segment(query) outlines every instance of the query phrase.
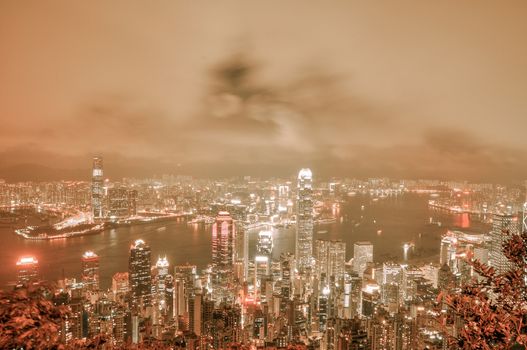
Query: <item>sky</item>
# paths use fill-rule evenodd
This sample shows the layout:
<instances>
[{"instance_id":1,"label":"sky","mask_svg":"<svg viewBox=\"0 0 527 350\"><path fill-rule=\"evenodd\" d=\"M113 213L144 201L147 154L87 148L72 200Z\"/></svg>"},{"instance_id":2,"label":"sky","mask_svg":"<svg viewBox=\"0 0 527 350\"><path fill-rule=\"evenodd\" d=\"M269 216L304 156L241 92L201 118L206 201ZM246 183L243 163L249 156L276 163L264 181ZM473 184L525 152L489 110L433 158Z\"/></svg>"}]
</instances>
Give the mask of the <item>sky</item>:
<instances>
[{"instance_id":1,"label":"sky","mask_svg":"<svg viewBox=\"0 0 527 350\"><path fill-rule=\"evenodd\" d=\"M10 181L89 178L92 156L103 155L106 175L112 178L172 174L217 177L237 175L275 176L292 175L301 167L311 167L319 177L335 176L460 179L495 182L519 181L527 178L527 24L527 1L337 1L333 2L299 1L153 1L20 1L0 0L0 177Z\"/></svg>"}]
</instances>

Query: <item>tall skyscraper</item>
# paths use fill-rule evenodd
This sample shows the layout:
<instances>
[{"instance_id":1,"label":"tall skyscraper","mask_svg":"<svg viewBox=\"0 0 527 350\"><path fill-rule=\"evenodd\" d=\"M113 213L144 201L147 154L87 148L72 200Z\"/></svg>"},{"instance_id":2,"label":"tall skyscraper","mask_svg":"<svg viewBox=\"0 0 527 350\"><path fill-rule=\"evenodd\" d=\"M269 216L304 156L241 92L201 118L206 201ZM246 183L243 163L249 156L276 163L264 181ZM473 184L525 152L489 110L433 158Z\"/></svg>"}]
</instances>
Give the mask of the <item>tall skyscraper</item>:
<instances>
[{"instance_id":1,"label":"tall skyscraper","mask_svg":"<svg viewBox=\"0 0 527 350\"><path fill-rule=\"evenodd\" d=\"M312 187L312 173L310 169L305 168L300 170L298 175L297 192L297 221L295 247L295 256L297 263L297 267L300 272L312 266L313 244L313 210Z\"/></svg>"},{"instance_id":2,"label":"tall skyscraper","mask_svg":"<svg viewBox=\"0 0 527 350\"><path fill-rule=\"evenodd\" d=\"M85 290L95 291L99 290L99 256L92 251L86 251L82 256L81 260L82 262L82 280Z\"/></svg>"},{"instance_id":3,"label":"tall skyscraper","mask_svg":"<svg viewBox=\"0 0 527 350\"><path fill-rule=\"evenodd\" d=\"M366 268L368 263L373 262L373 246L371 242L363 241L359 241L354 244L353 270L361 277L362 277Z\"/></svg>"},{"instance_id":4,"label":"tall skyscraper","mask_svg":"<svg viewBox=\"0 0 527 350\"><path fill-rule=\"evenodd\" d=\"M229 276L231 276L233 272L235 249L235 227L233 219L228 212L223 211L219 213L212 228L212 262L219 282L226 282Z\"/></svg>"},{"instance_id":5,"label":"tall skyscraper","mask_svg":"<svg viewBox=\"0 0 527 350\"><path fill-rule=\"evenodd\" d=\"M104 183L103 176L103 158L98 156L93 158L92 176L91 195L92 211L94 222L103 218L103 201L104 191L103 187Z\"/></svg>"},{"instance_id":6,"label":"tall skyscraper","mask_svg":"<svg viewBox=\"0 0 527 350\"><path fill-rule=\"evenodd\" d=\"M160 310L167 308L166 299L166 279L168 275L169 264L166 257L159 257L156 263L156 268L157 272L156 277L156 301Z\"/></svg>"},{"instance_id":7,"label":"tall skyscraper","mask_svg":"<svg viewBox=\"0 0 527 350\"><path fill-rule=\"evenodd\" d=\"M38 281L39 272L38 267L38 260L34 257L23 257L18 260L16 264L17 268L17 284L26 284Z\"/></svg>"},{"instance_id":8,"label":"tall skyscraper","mask_svg":"<svg viewBox=\"0 0 527 350\"><path fill-rule=\"evenodd\" d=\"M494 214L492 220L492 229L490 233L491 240L489 254L490 265L494 268L497 273L503 273L507 271L511 268L511 263L505 256L503 252L503 245L510 237L510 235L519 233L519 225L517 217L509 214Z\"/></svg>"},{"instance_id":9,"label":"tall skyscraper","mask_svg":"<svg viewBox=\"0 0 527 350\"><path fill-rule=\"evenodd\" d=\"M315 241L315 246L314 248L317 271L319 275L325 274L328 279L333 275L338 280L344 277L346 258L346 243L340 240L327 240L319 239Z\"/></svg>"},{"instance_id":10,"label":"tall skyscraper","mask_svg":"<svg viewBox=\"0 0 527 350\"><path fill-rule=\"evenodd\" d=\"M142 304L146 306L151 304L151 287L152 283L151 278L151 251L149 246L141 239L135 241L130 250L129 265L129 274L132 305L136 307Z\"/></svg>"}]
</instances>

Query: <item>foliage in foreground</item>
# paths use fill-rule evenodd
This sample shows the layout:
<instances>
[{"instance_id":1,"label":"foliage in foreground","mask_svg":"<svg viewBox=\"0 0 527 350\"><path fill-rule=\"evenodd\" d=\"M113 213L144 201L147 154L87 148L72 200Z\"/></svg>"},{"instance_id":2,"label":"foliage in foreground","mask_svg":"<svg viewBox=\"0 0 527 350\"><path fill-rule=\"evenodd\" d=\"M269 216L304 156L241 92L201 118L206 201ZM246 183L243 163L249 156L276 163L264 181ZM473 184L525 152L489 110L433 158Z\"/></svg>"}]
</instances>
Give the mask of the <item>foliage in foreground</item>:
<instances>
[{"instance_id":1,"label":"foliage in foreground","mask_svg":"<svg viewBox=\"0 0 527 350\"><path fill-rule=\"evenodd\" d=\"M441 322L446 323L451 312L457 320L461 322L460 332L451 338L450 349L477 350L487 350L524 349L527 344L527 289L526 285L527 257L527 233L513 235L505 242L503 248L504 254L511 263L510 271L499 274L495 269L476 260L471 262L475 272L481 277L469 284L462 287L461 291L439 296L438 300L449 306L449 312L442 316Z\"/></svg>"},{"instance_id":2,"label":"foliage in foreground","mask_svg":"<svg viewBox=\"0 0 527 350\"><path fill-rule=\"evenodd\" d=\"M121 349L125 350L132 349L140 350L161 349L171 349L164 344L156 341L134 345L127 345L120 347L112 346L104 335L99 336L89 340L78 340L65 344L60 341L60 332L62 321L68 317L69 309L65 306L55 306L50 299L50 288L45 286L31 286L23 288L10 292L0 291L0 349L48 349L53 350Z\"/></svg>"}]
</instances>

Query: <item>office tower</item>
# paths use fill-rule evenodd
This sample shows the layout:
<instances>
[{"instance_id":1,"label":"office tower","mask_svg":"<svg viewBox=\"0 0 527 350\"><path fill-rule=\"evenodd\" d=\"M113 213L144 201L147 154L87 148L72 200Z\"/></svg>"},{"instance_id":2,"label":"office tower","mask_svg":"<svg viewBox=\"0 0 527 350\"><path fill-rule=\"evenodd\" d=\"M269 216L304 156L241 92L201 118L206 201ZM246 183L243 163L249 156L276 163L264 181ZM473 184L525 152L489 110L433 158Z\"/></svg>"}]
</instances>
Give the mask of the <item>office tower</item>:
<instances>
[{"instance_id":1,"label":"office tower","mask_svg":"<svg viewBox=\"0 0 527 350\"><path fill-rule=\"evenodd\" d=\"M38 281L38 261L35 257L29 256L31 257L23 257L18 260L16 264L17 268L17 284L27 284Z\"/></svg>"},{"instance_id":2,"label":"office tower","mask_svg":"<svg viewBox=\"0 0 527 350\"><path fill-rule=\"evenodd\" d=\"M297 267L300 272L304 271L312 266L313 238L313 209L312 186L312 173L310 169L301 169L298 175L297 190L297 219L295 248L295 256L297 263Z\"/></svg>"},{"instance_id":3,"label":"office tower","mask_svg":"<svg viewBox=\"0 0 527 350\"><path fill-rule=\"evenodd\" d=\"M373 246L370 242L364 241L356 242L354 245L353 272L354 271L361 277L362 277L366 268L369 263L373 262Z\"/></svg>"},{"instance_id":4,"label":"office tower","mask_svg":"<svg viewBox=\"0 0 527 350\"><path fill-rule=\"evenodd\" d=\"M128 217L130 212L129 203L129 192L126 188L118 187L108 188L108 216L112 219L116 219Z\"/></svg>"},{"instance_id":5,"label":"office tower","mask_svg":"<svg viewBox=\"0 0 527 350\"><path fill-rule=\"evenodd\" d=\"M494 268L497 273L506 273L511 267L511 263L505 256L503 250L503 245L510 237L510 235L519 233L519 226L517 221L517 217L509 214L494 214L492 220L492 229L490 233L491 240L490 243L489 255L490 265Z\"/></svg>"},{"instance_id":6,"label":"office tower","mask_svg":"<svg viewBox=\"0 0 527 350\"><path fill-rule=\"evenodd\" d=\"M156 269L157 273L155 278L156 286L155 284L156 292L156 301L158 305L159 310L165 310L167 306L166 301L166 279L168 275L169 264L166 257L159 257L156 263Z\"/></svg>"},{"instance_id":7,"label":"office tower","mask_svg":"<svg viewBox=\"0 0 527 350\"><path fill-rule=\"evenodd\" d=\"M150 247L141 239L137 240L131 245L129 261L129 282L131 294L132 307L138 307L141 305L147 306L151 305L151 254Z\"/></svg>"},{"instance_id":8,"label":"office tower","mask_svg":"<svg viewBox=\"0 0 527 350\"><path fill-rule=\"evenodd\" d=\"M173 276L169 274L165 276L165 298L166 310L166 314L168 317L168 319L172 319L176 316L174 310L175 312L175 281Z\"/></svg>"},{"instance_id":9,"label":"office tower","mask_svg":"<svg viewBox=\"0 0 527 350\"><path fill-rule=\"evenodd\" d=\"M92 178L91 193L92 212L94 221L101 220L103 217L103 198L104 194L103 183L103 158L98 156L93 158Z\"/></svg>"},{"instance_id":10,"label":"office tower","mask_svg":"<svg viewBox=\"0 0 527 350\"><path fill-rule=\"evenodd\" d=\"M262 290L262 285L265 281L266 277L270 275L270 268L271 262L269 257L264 255L256 255L254 261L254 287L255 293L259 298Z\"/></svg>"},{"instance_id":11,"label":"office tower","mask_svg":"<svg viewBox=\"0 0 527 350\"><path fill-rule=\"evenodd\" d=\"M84 289L88 291L99 291L99 256L92 251L86 251L82 256L81 260L82 262L82 281L84 285Z\"/></svg>"},{"instance_id":12,"label":"office tower","mask_svg":"<svg viewBox=\"0 0 527 350\"><path fill-rule=\"evenodd\" d=\"M127 191L128 207L128 216L133 216L137 215L137 201L138 191L133 189Z\"/></svg>"},{"instance_id":13,"label":"office tower","mask_svg":"<svg viewBox=\"0 0 527 350\"><path fill-rule=\"evenodd\" d=\"M228 212L219 212L215 222L212 228L212 261L215 272L219 282L223 284L227 282L230 278L232 276L234 263L235 226L232 218Z\"/></svg>"},{"instance_id":14,"label":"office tower","mask_svg":"<svg viewBox=\"0 0 527 350\"><path fill-rule=\"evenodd\" d=\"M200 336L202 331L201 327L202 323L202 307L203 297L200 290L198 293L194 293L189 300L189 327L190 331L193 331L196 335Z\"/></svg>"},{"instance_id":15,"label":"office tower","mask_svg":"<svg viewBox=\"0 0 527 350\"><path fill-rule=\"evenodd\" d=\"M372 317L380 301L380 287L376 284L368 284L362 289L361 298L361 312L362 316L367 317Z\"/></svg>"},{"instance_id":16,"label":"office tower","mask_svg":"<svg viewBox=\"0 0 527 350\"><path fill-rule=\"evenodd\" d=\"M129 283L129 274L127 271L122 273L117 273L113 275L112 280L112 288L113 300L118 303L123 304L125 301L126 295L130 292Z\"/></svg>"},{"instance_id":17,"label":"office tower","mask_svg":"<svg viewBox=\"0 0 527 350\"><path fill-rule=\"evenodd\" d=\"M319 239L315 241L314 251L314 255L316 263L316 269L319 276L323 274L329 278L333 276L337 281L344 277L346 258L346 243L340 240L327 240Z\"/></svg>"},{"instance_id":18,"label":"office tower","mask_svg":"<svg viewBox=\"0 0 527 350\"><path fill-rule=\"evenodd\" d=\"M284 309L288 302L288 301L292 299L293 292L292 287L292 283L294 276L292 275L294 267L294 256L289 253L282 253L280 257L280 263L281 279L279 284L280 288L281 302L281 308Z\"/></svg>"},{"instance_id":19,"label":"office tower","mask_svg":"<svg viewBox=\"0 0 527 350\"><path fill-rule=\"evenodd\" d=\"M257 255L271 257L272 255L273 243L272 235L272 231L260 231L258 235L257 248Z\"/></svg>"}]
</instances>

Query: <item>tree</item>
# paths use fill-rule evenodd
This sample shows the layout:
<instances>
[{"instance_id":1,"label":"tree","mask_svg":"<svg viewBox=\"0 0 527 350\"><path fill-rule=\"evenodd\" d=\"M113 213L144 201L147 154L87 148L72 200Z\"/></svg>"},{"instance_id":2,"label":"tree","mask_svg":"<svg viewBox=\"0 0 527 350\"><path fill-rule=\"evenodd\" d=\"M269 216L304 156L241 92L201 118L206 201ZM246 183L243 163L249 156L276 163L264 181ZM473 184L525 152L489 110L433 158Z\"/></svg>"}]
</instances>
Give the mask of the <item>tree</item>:
<instances>
[{"instance_id":1,"label":"tree","mask_svg":"<svg viewBox=\"0 0 527 350\"><path fill-rule=\"evenodd\" d=\"M9 292L0 290L0 349L38 349L61 350L115 349L128 350L151 350L155 349L166 350L173 348L157 340L151 340L138 344L128 344L121 347L111 346L104 334L88 340L76 340L67 344L61 343L60 332L63 322L71 313L67 306L55 306L51 300L52 290L51 286L32 285Z\"/></svg>"},{"instance_id":2,"label":"tree","mask_svg":"<svg viewBox=\"0 0 527 350\"><path fill-rule=\"evenodd\" d=\"M512 235L503 245L503 252L511 264L511 269L504 273L499 274L491 267L476 260L470 262L479 278L462 287L460 291L447 293L443 292L438 296L438 301L448 306L447 310L441 314L440 321L444 326L453 319L458 321L459 325L455 332L451 332L449 344L451 349L479 349L483 350L492 349L524 349L527 344L527 288L526 284L527 270L527 233Z\"/></svg>"}]
</instances>

